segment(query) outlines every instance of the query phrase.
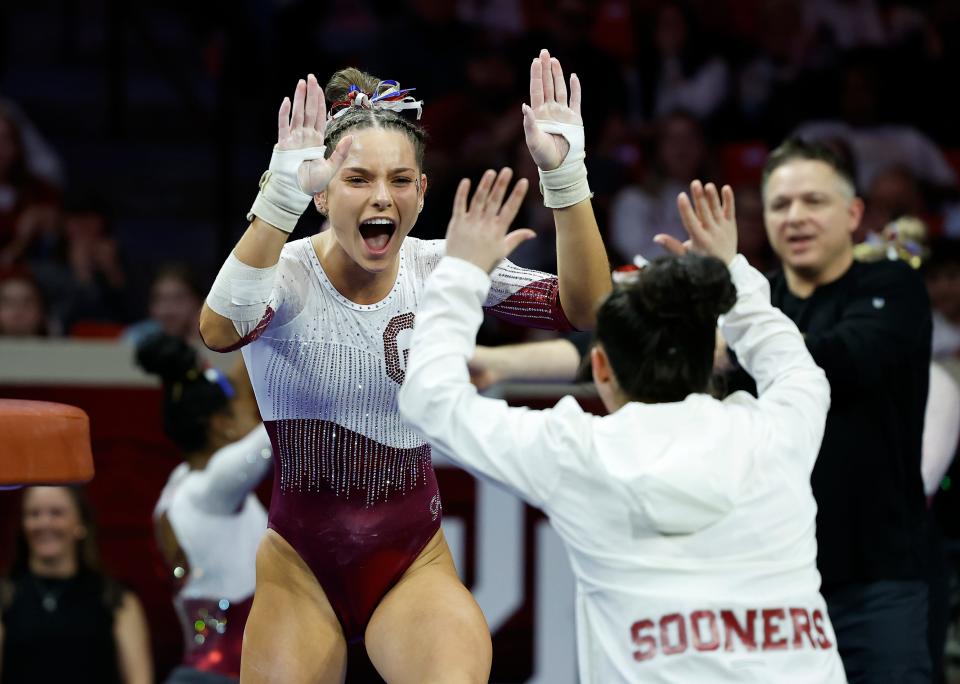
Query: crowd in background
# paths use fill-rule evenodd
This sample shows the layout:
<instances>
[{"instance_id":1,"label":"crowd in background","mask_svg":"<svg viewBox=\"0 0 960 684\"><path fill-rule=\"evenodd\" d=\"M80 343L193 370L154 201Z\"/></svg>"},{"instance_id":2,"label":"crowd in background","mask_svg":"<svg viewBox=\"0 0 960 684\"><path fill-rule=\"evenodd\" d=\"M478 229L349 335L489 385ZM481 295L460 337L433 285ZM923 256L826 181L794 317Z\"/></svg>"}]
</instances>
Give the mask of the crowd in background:
<instances>
[{"instance_id":1,"label":"crowd in background","mask_svg":"<svg viewBox=\"0 0 960 684\"><path fill-rule=\"evenodd\" d=\"M888 0L757 0L725 3L563 0L550 4L527 0L487 3L420 0L407 3L246 3L224 16L218 3L175 10L162 26L189 45L186 69L204 74L207 89L243 84L228 122L235 147L259 150L249 168L264 164L276 95L307 69L322 75L349 63L399 81L426 101L422 122L431 137L427 165L432 192L415 232L419 237L442 237L456 180L507 164L529 177L533 171L523 149L520 117L529 53L545 45L582 76L591 186L613 263L627 263L636 253L659 254L650 239L655 232L681 233L674 197L694 177L713 177L736 186L743 250L757 266L773 266L763 232L758 173L768 149L790 134L832 141L856 163L859 191L868 204L859 240L904 214L922 218L937 246L930 282L938 314L938 354L957 351L960 320L950 279L956 271L954 240L960 238L960 137L951 125L960 112L942 88L960 58L951 39L960 33L960 11L950 2L907 3ZM164 237L139 231L127 198L115 197L127 169L113 168L116 178L85 172L90 160L59 151L57 141L69 137L32 105L30 89L9 77L0 104L0 335L136 336L157 327L186 336L195 326L190 314L232 238L243 229L248 191L230 194L225 207L184 200L179 217L205 221L208 249L192 244L162 248ZM516 258L525 265L553 270L552 221L533 192L520 222L541 232ZM60 59L109 55L108 34L69 41L60 35ZM18 13L12 8L7 16L7 73L25 56L10 34ZM257 172L232 171L239 188L251 188ZM300 230L317 230L321 218L312 213ZM129 117L138 97L129 92L123 116ZM207 178L208 187L192 189L215 194L216 178ZM200 139L213 134L202 128L186 130ZM516 331L492 331L490 342ZM131 125L119 141L139 135ZM142 164L151 164L149 143Z\"/></svg>"}]
</instances>

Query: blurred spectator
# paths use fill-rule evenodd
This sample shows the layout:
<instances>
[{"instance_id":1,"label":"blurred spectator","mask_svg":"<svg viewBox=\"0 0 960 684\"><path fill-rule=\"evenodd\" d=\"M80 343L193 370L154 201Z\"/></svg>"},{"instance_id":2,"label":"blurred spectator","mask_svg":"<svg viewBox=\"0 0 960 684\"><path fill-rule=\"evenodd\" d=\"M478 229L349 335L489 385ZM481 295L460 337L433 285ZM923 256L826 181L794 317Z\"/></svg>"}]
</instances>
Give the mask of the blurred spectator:
<instances>
[{"instance_id":1,"label":"blurred spectator","mask_svg":"<svg viewBox=\"0 0 960 684\"><path fill-rule=\"evenodd\" d=\"M19 261L23 258L37 234L50 228L56 217L55 208L59 201L59 193L53 186L37 178L30 173L22 135L13 116L4 109L0 107L0 268Z\"/></svg>"},{"instance_id":2,"label":"blurred spectator","mask_svg":"<svg viewBox=\"0 0 960 684\"><path fill-rule=\"evenodd\" d=\"M812 34L818 34L831 45L843 50L869 46L879 46L884 42L885 33L879 8L874 0L806 0L804 18L806 30Z\"/></svg>"},{"instance_id":3,"label":"blurred spectator","mask_svg":"<svg viewBox=\"0 0 960 684\"><path fill-rule=\"evenodd\" d=\"M841 109L839 119L813 121L800 125L793 134L806 140L825 141L840 140L851 149L856 167L856 183L861 190L870 188L881 173L892 168L899 168L907 171L919 182L936 189L955 188L957 184L956 174L937 145L923 132L909 124L884 122L882 115L880 84L881 74L878 67L864 58L846 67L842 75L840 95Z\"/></svg>"},{"instance_id":4,"label":"blurred spectator","mask_svg":"<svg viewBox=\"0 0 960 684\"><path fill-rule=\"evenodd\" d=\"M0 584L0 608L2 612L2 661L0 667L3 684L35 684L41 682L63 682L101 684L141 684L153 681L148 629L141 604L134 594L101 573L92 509L79 487L30 487L23 492L22 521L18 535L15 560L9 577Z\"/></svg>"},{"instance_id":5,"label":"blurred spectator","mask_svg":"<svg viewBox=\"0 0 960 684\"><path fill-rule=\"evenodd\" d=\"M466 60L471 56L465 47L475 40L479 32L467 28L457 17L457 3L450 0L411 0L404 3L381 3L378 12L381 24L391 27L380 36L377 49L369 54L362 65L369 72L399 80L402 86L417 88L415 95L425 100L425 114L430 111L430 107L451 92L463 89ZM430 54L443 57L429 60L429 68L424 68L423 56L419 51L409 49L413 41L430 47ZM434 140L431 155L438 146ZM416 82L406 82L415 77Z\"/></svg>"},{"instance_id":6,"label":"blurred spectator","mask_svg":"<svg viewBox=\"0 0 960 684\"><path fill-rule=\"evenodd\" d=\"M124 323L129 321L125 290L127 279L121 260L117 242L112 234L109 210L101 199L93 196L77 196L68 200L61 222L62 230L55 243L48 246L51 253L46 259L32 259L33 271L52 305L52 315L62 323L63 329L69 333L74 324L88 322L103 322Z\"/></svg>"},{"instance_id":7,"label":"blurred spectator","mask_svg":"<svg viewBox=\"0 0 960 684\"><path fill-rule=\"evenodd\" d=\"M756 32L757 52L746 60L738 75L739 114L752 126L767 124L769 118L779 119L797 115L793 100L795 86L809 65L807 58L807 32L798 29L803 20L803 11L800 0L774 0L762 3L759 9L758 26ZM753 135L758 135L754 128Z\"/></svg>"},{"instance_id":8,"label":"blurred spectator","mask_svg":"<svg viewBox=\"0 0 960 684\"><path fill-rule=\"evenodd\" d=\"M664 249L652 241L655 234L666 233L683 241L687 237L677 210L677 195L687 189L692 179L706 176L707 150L701 126L695 117L689 113L678 111L664 117L658 122L655 141L656 152L652 167L648 172L642 185L632 185L624 188L615 196L611 207L609 227L609 246L618 254L620 263L630 263L634 255L641 254L649 258L664 255Z\"/></svg>"},{"instance_id":9,"label":"blurred spectator","mask_svg":"<svg viewBox=\"0 0 960 684\"><path fill-rule=\"evenodd\" d=\"M934 358L960 357L960 240L941 238L932 241L930 247L930 256L924 266L924 274L933 309L933 333L932 352Z\"/></svg>"},{"instance_id":10,"label":"blurred spectator","mask_svg":"<svg viewBox=\"0 0 960 684\"><path fill-rule=\"evenodd\" d=\"M203 287L193 270L184 263L167 263L159 267L151 283L149 290L149 318L127 328L123 335L124 339L137 345L149 335L160 332L183 339L200 350L205 348L199 335L199 314L207 288Z\"/></svg>"},{"instance_id":11,"label":"blurred spectator","mask_svg":"<svg viewBox=\"0 0 960 684\"><path fill-rule=\"evenodd\" d=\"M602 42L595 42L591 29L597 19L597 4L581 0L558 0L552 3L545 3L541 11L527 18L532 22L538 22L539 26L526 36L525 45L518 46L517 54L527 55L530 46L538 49L546 47L565 67L569 73L577 73L584 83L582 113L588 137L587 142L588 156L593 142L590 136L599 136L604 129L606 122L611 115L619 115L627 109L627 99L622 66L605 51Z\"/></svg>"},{"instance_id":12,"label":"blurred spectator","mask_svg":"<svg viewBox=\"0 0 960 684\"><path fill-rule=\"evenodd\" d=\"M325 15L317 24L318 40L327 54L338 61L355 59L357 55L375 50L378 36L383 29L370 3L362 0L333 0L317 4L324 8Z\"/></svg>"},{"instance_id":13,"label":"blurred spectator","mask_svg":"<svg viewBox=\"0 0 960 684\"><path fill-rule=\"evenodd\" d=\"M864 233L881 232L885 226L903 216L927 217L929 213L921 186L913 174L904 166L893 166L878 173L871 184L866 190L864 218L859 232Z\"/></svg>"},{"instance_id":14,"label":"blurred spectator","mask_svg":"<svg viewBox=\"0 0 960 684\"><path fill-rule=\"evenodd\" d=\"M701 120L709 119L718 112L728 97L729 68L723 57L712 51L708 37L699 31L693 12L681 2L667 2L658 7L653 23L653 34L644 46L653 51L641 55L638 61L638 80L634 83L639 99L639 119L645 121L661 117L679 108L688 111Z\"/></svg>"},{"instance_id":15,"label":"blurred spectator","mask_svg":"<svg viewBox=\"0 0 960 684\"><path fill-rule=\"evenodd\" d=\"M0 278L0 336L9 337L27 337L48 336L51 326L47 316L47 307L45 297L38 283L26 271L17 271Z\"/></svg>"},{"instance_id":16,"label":"blurred spectator","mask_svg":"<svg viewBox=\"0 0 960 684\"><path fill-rule=\"evenodd\" d=\"M19 131L24 151L28 173L56 188L63 187L64 177L61 159L55 150L16 103L0 97L0 110L5 111L7 116L15 122L15 126Z\"/></svg>"},{"instance_id":17,"label":"blurred spectator","mask_svg":"<svg viewBox=\"0 0 960 684\"><path fill-rule=\"evenodd\" d=\"M515 36L522 34L525 26L522 0L456 0L449 3L456 6L458 17L466 24L478 29Z\"/></svg>"},{"instance_id":18,"label":"blurred spectator","mask_svg":"<svg viewBox=\"0 0 960 684\"><path fill-rule=\"evenodd\" d=\"M509 164L514 145L523 140L522 117L520 106L525 88L517 78L525 73L516 69L518 63L506 50L493 46L486 36L473 36L464 47L465 61L462 87L454 88L444 96L425 104L422 124L431 137L431 154L429 162L430 192L442 196L451 195L460 176L476 176L487 168L497 168ZM449 218L449 203L428 202L418 222L416 236L422 238L442 238Z\"/></svg>"},{"instance_id":19,"label":"blurred spectator","mask_svg":"<svg viewBox=\"0 0 960 684\"><path fill-rule=\"evenodd\" d=\"M804 17L805 27L808 33L817 35L820 40L837 49L845 51L865 47L892 47L910 41L916 37L924 38L928 27L927 21L922 11L906 2L867 0L806 0Z\"/></svg>"}]
</instances>

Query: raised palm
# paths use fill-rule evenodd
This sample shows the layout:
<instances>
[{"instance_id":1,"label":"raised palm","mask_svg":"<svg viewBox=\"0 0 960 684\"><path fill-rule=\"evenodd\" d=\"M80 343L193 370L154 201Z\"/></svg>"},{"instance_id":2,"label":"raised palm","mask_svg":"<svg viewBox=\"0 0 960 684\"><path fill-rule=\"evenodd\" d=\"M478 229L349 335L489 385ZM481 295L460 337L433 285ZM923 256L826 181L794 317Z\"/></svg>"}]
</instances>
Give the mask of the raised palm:
<instances>
[{"instance_id":1,"label":"raised palm","mask_svg":"<svg viewBox=\"0 0 960 684\"><path fill-rule=\"evenodd\" d=\"M683 225L690 239L682 243L672 236L665 234L656 235L654 240L670 252L678 256L691 251L716 257L728 264L737 254L737 230L734 193L730 185L724 185L719 192L714 183L703 184L700 180L693 180L690 186L690 195L681 192L676 200Z\"/></svg>"},{"instance_id":2,"label":"raised palm","mask_svg":"<svg viewBox=\"0 0 960 684\"><path fill-rule=\"evenodd\" d=\"M314 75L309 74L307 80L298 80L292 105L289 98L284 98L278 114L278 137L276 149L282 151L299 150L323 146L327 121L324 94ZM319 193L325 189L345 159L353 139L346 135L328 159L319 159L302 162L298 170L298 179L301 190L309 194Z\"/></svg>"},{"instance_id":3,"label":"raised palm","mask_svg":"<svg viewBox=\"0 0 960 684\"><path fill-rule=\"evenodd\" d=\"M530 81L530 105L523 105L525 138L532 157L541 170L551 170L560 166L571 147L562 135L544 132L538 122L552 122L582 126L580 81L574 73L570 78L569 101L567 88L560 63L545 48L531 64Z\"/></svg>"}]
</instances>

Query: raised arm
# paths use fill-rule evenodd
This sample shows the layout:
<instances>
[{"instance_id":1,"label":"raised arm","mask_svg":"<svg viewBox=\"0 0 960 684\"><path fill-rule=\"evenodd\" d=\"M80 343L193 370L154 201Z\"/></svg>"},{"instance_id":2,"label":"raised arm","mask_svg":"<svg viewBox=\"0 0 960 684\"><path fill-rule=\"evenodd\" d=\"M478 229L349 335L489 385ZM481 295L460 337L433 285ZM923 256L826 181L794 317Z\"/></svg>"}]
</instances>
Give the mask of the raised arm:
<instances>
[{"instance_id":1,"label":"raised arm","mask_svg":"<svg viewBox=\"0 0 960 684\"><path fill-rule=\"evenodd\" d=\"M813 360L796 325L770 302L769 284L766 278L748 264L743 256L736 254L737 234L733 193L730 186L723 186L722 197L711 182L704 187L698 180L691 184L691 198L682 192L678 199L678 206L684 226L691 238L684 245L667 235L658 235L655 240L675 254L690 249L715 256L728 264L737 293L737 303L722 320L721 329L724 337L746 370L756 381L761 409L779 431L806 440L811 465L818 452L830 403L830 387L823 371Z\"/></svg>"},{"instance_id":2,"label":"raised arm","mask_svg":"<svg viewBox=\"0 0 960 684\"><path fill-rule=\"evenodd\" d=\"M530 104L523 106L524 132L529 150L540 171L540 180L546 206L553 209L557 238L557 258L561 305L568 320L577 329L590 329L594 326L597 307L611 289L610 267L590 200L592 196L586 179L584 126L581 111L581 87L576 73L570 77L569 97L560 62L543 49L538 57L532 61L530 72Z\"/></svg>"},{"instance_id":3,"label":"raised arm","mask_svg":"<svg viewBox=\"0 0 960 684\"><path fill-rule=\"evenodd\" d=\"M251 223L225 262L202 308L199 330L204 341L211 349L223 351L235 348L268 325L272 314L270 308L277 266L283 246L314 194L323 190L344 160L352 142L348 135L343 138L329 159L325 159L324 134L326 123L326 108L323 93L314 75L310 74L307 79L298 82L292 103L285 97L278 113L278 137L268 170L260 179L260 191L247 217Z\"/></svg>"},{"instance_id":4,"label":"raised arm","mask_svg":"<svg viewBox=\"0 0 960 684\"><path fill-rule=\"evenodd\" d=\"M226 446L217 451L203 470L198 472L191 482L189 494L194 505L208 513L224 515L237 511L246 497L261 481L269 471L272 461L271 445L265 427L261 424L240 440Z\"/></svg>"},{"instance_id":5,"label":"raised arm","mask_svg":"<svg viewBox=\"0 0 960 684\"><path fill-rule=\"evenodd\" d=\"M488 274L520 241L534 235L528 229L505 234L526 190L526 180L519 181L513 193L499 212L510 174L502 171L491 191L490 183L482 180L468 210L466 203L469 183L463 180L457 192L454 214L447 232L447 254L429 277L418 314L405 379L399 395L399 410L405 420L423 434L438 451L475 473L505 484L535 505L544 505L558 480L561 458L579 451L577 445L590 436L583 423L587 418L570 398L553 410L537 411L507 406L506 402L480 397L468 378L467 361L472 355L477 331L482 320L481 305L491 284Z\"/></svg>"}]
</instances>

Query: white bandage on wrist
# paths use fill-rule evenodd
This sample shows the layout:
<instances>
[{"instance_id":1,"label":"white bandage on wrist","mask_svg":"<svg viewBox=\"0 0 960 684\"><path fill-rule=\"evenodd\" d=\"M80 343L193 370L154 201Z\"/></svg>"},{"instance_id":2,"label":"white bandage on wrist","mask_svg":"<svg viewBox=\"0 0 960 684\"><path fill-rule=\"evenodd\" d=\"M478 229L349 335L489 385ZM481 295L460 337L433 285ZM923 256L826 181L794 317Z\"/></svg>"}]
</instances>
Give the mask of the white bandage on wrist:
<instances>
[{"instance_id":1,"label":"white bandage on wrist","mask_svg":"<svg viewBox=\"0 0 960 684\"><path fill-rule=\"evenodd\" d=\"M324 158L325 146L293 150L279 150L274 148L269 167L259 181L260 190L247 216L248 221L252 221L255 216L283 231L289 233L293 231L299 218L312 199L311 195L301 189L298 179L298 170L302 162Z\"/></svg>"},{"instance_id":2,"label":"white bandage on wrist","mask_svg":"<svg viewBox=\"0 0 960 684\"><path fill-rule=\"evenodd\" d=\"M218 314L233 321L236 330L242 336L249 334L263 318L271 297L278 266L263 268L256 268L243 263L231 252L216 278L206 301L209 308Z\"/></svg>"},{"instance_id":3,"label":"white bandage on wrist","mask_svg":"<svg viewBox=\"0 0 960 684\"><path fill-rule=\"evenodd\" d=\"M585 140L584 127L580 125L548 121L537 121L538 125L545 133L562 135L570 145L570 149L558 168L549 171L539 170L540 184L545 206L549 208L562 208L569 207L593 196L587 182L587 173L585 163Z\"/></svg>"}]
</instances>

